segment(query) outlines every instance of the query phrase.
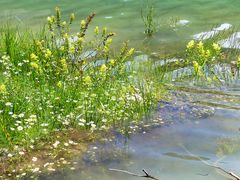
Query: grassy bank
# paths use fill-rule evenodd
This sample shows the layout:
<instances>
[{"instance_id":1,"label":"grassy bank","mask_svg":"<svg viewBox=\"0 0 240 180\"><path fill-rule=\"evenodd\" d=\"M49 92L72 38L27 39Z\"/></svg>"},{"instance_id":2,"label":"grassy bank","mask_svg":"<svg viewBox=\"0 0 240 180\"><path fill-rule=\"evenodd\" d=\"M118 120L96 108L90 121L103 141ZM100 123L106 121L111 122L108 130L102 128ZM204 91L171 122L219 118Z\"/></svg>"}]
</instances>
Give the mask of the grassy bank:
<instances>
[{"instance_id":1,"label":"grassy bank","mask_svg":"<svg viewBox=\"0 0 240 180\"><path fill-rule=\"evenodd\" d=\"M115 34L109 31L104 27L102 28L96 27L92 36L88 36L87 31L89 26L95 15L94 13L90 15L84 20L80 22L78 33L71 33L71 25L75 19L74 13L70 15L69 19L65 21L61 19L61 11L56 7L55 15L47 18L47 27L43 29L40 33L32 33L28 31L21 32L9 25L1 27L0 50L0 135L1 160L3 164L0 169L1 173L13 175L7 167L11 167L11 163L7 166L4 166L4 162L15 162L12 159L18 160L19 164L24 157L34 163L36 159L33 152L38 150L42 141L41 149L43 149L44 142L49 149L55 149L64 143L65 146L69 145L68 140L60 142L61 132L76 131L89 133L100 130L104 131L109 129L118 128L122 129L127 132L129 123L140 120L145 116L148 115L155 106L160 94L159 88L155 87L152 76L146 77L140 76L128 66L126 66L126 62L131 61L135 50L124 43L118 51L111 48L112 38Z\"/></svg>"}]
</instances>

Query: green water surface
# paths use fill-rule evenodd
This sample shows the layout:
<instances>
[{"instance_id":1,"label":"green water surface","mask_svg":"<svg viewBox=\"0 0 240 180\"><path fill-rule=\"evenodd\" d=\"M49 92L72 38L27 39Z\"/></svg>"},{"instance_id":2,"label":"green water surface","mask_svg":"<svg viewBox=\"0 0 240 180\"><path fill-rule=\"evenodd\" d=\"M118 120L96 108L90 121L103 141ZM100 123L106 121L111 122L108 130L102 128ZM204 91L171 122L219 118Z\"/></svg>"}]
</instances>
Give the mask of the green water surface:
<instances>
[{"instance_id":1,"label":"green water surface","mask_svg":"<svg viewBox=\"0 0 240 180\"><path fill-rule=\"evenodd\" d=\"M38 30L46 21L46 17L54 13L54 7L59 6L62 10L63 18L68 18L68 15L73 11L79 19L85 18L90 12L96 12L97 15L91 27L92 29L97 25L101 27L106 26L113 31L117 33L117 42L121 42L126 40L130 40L131 45L139 49L147 48L157 52L162 51L162 52L181 48L191 37L191 35L205 31L209 31L213 27L225 23L229 23L238 28L240 17L240 1L236 0L154 0L150 1L144 0L0 0L0 19L1 23L8 21L23 27L29 27L34 30ZM159 30L151 40L146 41L144 33L144 26L141 17L141 9L145 10L148 2L153 3L155 10L155 19L159 25ZM169 23L171 18L174 19L183 19L191 21L187 26L172 28ZM80 20L74 24L74 30L77 31Z\"/></svg>"}]
</instances>

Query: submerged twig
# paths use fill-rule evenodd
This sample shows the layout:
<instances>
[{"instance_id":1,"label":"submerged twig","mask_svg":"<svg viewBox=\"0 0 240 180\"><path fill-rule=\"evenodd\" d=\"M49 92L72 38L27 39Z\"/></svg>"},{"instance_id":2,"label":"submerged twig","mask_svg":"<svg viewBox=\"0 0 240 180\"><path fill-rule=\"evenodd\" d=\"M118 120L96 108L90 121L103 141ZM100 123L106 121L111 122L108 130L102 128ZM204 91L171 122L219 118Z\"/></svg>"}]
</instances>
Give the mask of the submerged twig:
<instances>
[{"instance_id":1,"label":"submerged twig","mask_svg":"<svg viewBox=\"0 0 240 180\"><path fill-rule=\"evenodd\" d=\"M108 170L112 171L121 172L129 175L145 178L147 178L155 180L161 180L157 178L150 175L148 174L150 173L146 172L147 171L143 169L142 171L143 171L145 175L141 175L137 174L124 170L116 169L111 169L111 168Z\"/></svg>"},{"instance_id":2,"label":"submerged twig","mask_svg":"<svg viewBox=\"0 0 240 180\"><path fill-rule=\"evenodd\" d=\"M240 177L234 173L232 172L230 172L224 169L219 166L211 165L209 164L208 166L218 169L225 173L229 175L237 180L240 180Z\"/></svg>"},{"instance_id":3,"label":"submerged twig","mask_svg":"<svg viewBox=\"0 0 240 180\"><path fill-rule=\"evenodd\" d=\"M211 167L215 168L221 171L237 180L240 180L240 176L239 176L234 173L230 171L228 171L221 167L213 164L211 164L208 162L202 159L189 151L186 147L182 146L183 149L189 154L196 157L197 158L203 163L208 166Z\"/></svg>"}]
</instances>

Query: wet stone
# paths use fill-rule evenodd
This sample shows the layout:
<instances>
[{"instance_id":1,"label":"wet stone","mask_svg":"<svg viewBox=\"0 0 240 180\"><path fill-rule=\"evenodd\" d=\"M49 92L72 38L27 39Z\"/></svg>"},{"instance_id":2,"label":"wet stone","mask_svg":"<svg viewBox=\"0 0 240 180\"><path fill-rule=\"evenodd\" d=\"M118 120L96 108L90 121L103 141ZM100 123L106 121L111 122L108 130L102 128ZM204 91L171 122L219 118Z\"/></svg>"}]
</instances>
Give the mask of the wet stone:
<instances>
[{"instance_id":1,"label":"wet stone","mask_svg":"<svg viewBox=\"0 0 240 180\"><path fill-rule=\"evenodd\" d=\"M199 119L206 118L213 115L215 111L215 109L211 107L204 105L200 105L192 103L183 99L174 98L170 101L160 101L159 103L158 112L165 121L169 121L168 120L175 122L182 122L186 120L194 120Z\"/></svg>"}]
</instances>

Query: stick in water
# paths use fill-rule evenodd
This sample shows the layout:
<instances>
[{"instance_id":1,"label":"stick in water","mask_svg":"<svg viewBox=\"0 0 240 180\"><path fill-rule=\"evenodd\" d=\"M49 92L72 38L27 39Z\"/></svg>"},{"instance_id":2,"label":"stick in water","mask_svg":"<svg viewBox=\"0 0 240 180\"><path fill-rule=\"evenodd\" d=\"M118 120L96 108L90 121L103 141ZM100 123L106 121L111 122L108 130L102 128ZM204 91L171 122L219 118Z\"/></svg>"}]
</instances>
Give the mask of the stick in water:
<instances>
[{"instance_id":1,"label":"stick in water","mask_svg":"<svg viewBox=\"0 0 240 180\"><path fill-rule=\"evenodd\" d=\"M157 178L150 175L148 174L150 173L146 172L147 171L143 169L142 171L143 171L145 175L141 175L137 174L124 170L116 169L111 169L111 168L108 170L112 171L121 172L129 175L145 178L147 178L155 180L161 180Z\"/></svg>"}]
</instances>

